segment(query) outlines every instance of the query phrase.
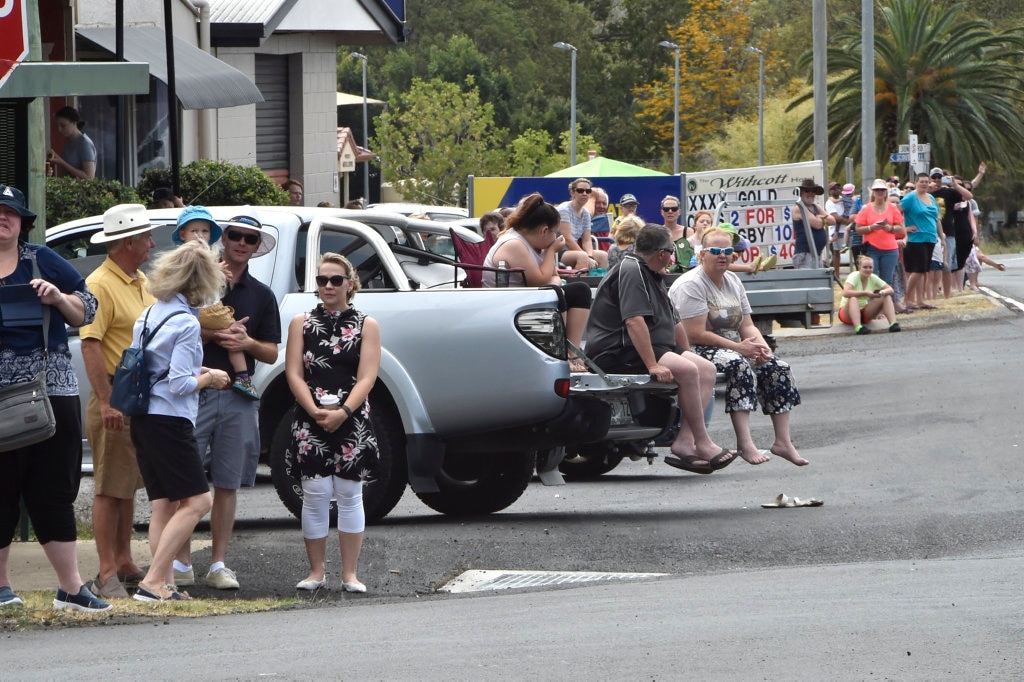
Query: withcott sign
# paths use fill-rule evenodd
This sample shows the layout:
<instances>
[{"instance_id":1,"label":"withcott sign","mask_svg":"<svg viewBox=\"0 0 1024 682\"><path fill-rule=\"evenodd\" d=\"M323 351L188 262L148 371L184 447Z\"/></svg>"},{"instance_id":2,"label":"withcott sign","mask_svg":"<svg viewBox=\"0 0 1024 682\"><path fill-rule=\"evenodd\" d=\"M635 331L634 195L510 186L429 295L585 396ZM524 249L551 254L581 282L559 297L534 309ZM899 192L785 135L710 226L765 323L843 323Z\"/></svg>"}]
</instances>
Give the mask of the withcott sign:
<instances>
[{"instance_id":1,"label":"withcott sign","mask_svg":"<svg viewBox=\"0 0 1024 682\"><path fill-rule=\"evenodd\" d=\"M28 0L0 0L0 89L17 65L28 56L29 49L28 40L26 4Z\"/></svg>"}]
</instances>

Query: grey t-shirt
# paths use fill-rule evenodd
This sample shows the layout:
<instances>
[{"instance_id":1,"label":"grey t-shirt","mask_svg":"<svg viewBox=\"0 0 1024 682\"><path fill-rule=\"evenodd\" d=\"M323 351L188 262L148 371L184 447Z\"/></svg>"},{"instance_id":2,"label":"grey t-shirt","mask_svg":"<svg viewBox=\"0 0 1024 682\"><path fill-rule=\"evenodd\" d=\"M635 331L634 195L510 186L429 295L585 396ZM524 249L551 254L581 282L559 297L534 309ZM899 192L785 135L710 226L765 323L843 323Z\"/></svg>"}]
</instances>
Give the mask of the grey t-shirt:
<instances>
[{"instance_id":1,"label":"grey t-shirt","mask_svg":"<svg viewBox=\"0 0 1024 682\"><path fill-rule=\"evenodd\" d=\"M738 330L744 317L752 312L744 287L738 276L727 270L721 289L707 276L702 267L697 267L681 276L673 283L669 290L669 297L681 320L707 316L706 329L735 342L741 341Z\"/></svg>"},{"instance_id":2,"label":"grey t-shirt","mask_svg":"<svg viewBox=\"0 0 1024 682\"><path fill-rule=\"evenodd\" d=\"M585 231L591 230L591 216L586 207L582 209L580 215L576 215L572 208L571 201L567 201L558 205L557 209L563 222L569 222L571 229L571 234L578 243Z\"/></svg>"},{"instance_id":3,"label":"grey t-shirt","mask_svg":"<svg viewBox=\"0 0 1024 682\"><path fill-rule=\"evenodd\" d=\"M655 357L660 358L665 352L676 350L675 329L678 318L668 297L662 276L654 272L634 254L628 253L602 280L595 294L586 328L587 354L601 367L639 362L639 356L632 343L624 323L629 317L643 317L650 333Z\"/></svg>"},{"instance_id":4,"label":"grey t-shirt","mask_svg":"<svg viewBox=\"0 0 1024 682\"><path fill-rule=\"evenodd\" d=\"M94 144L90 138L83 133L81 136L67 140L64 147L61 157L70 165L80 170L84 170L84 166L86 162L96 162L96 149Z\"/></svg>"}]
</instances>

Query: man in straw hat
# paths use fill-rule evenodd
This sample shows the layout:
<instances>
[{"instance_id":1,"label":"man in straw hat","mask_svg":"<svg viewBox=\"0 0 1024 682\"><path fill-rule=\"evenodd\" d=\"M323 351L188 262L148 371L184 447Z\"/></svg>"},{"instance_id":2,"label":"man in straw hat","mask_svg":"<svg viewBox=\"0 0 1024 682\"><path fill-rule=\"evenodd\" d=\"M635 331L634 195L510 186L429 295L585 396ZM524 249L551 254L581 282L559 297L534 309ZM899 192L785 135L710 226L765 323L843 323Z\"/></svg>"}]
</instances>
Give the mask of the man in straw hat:
<instances>
[{"instance_id":1,"label":"man in straw hat","mask_svg":"<svg viewBox=\"0 0 1024 682\"><path fill-rule=\"evenodd\" d=\"M99 570L93 582L92 592L104 598L128 598L124 583L137 584L143 574L132 558L131 549L135 493L143 484L130 434L129 418L110 405L111 379L123 351L131 345L134 324L142 311L156 301L146 288L146 276L139 268L148 260L154 244L151 234L151 226L145 207L138 204L121 204L104 212L102 230L92 235L91 242L106 245L107 257L87 278L87 285L98 300L97 315L92 323L81 327L80 334L83 359L92 390L86 408L86 435L92 450L95 494L92 515Z\"/></svg>"}]
</instances>

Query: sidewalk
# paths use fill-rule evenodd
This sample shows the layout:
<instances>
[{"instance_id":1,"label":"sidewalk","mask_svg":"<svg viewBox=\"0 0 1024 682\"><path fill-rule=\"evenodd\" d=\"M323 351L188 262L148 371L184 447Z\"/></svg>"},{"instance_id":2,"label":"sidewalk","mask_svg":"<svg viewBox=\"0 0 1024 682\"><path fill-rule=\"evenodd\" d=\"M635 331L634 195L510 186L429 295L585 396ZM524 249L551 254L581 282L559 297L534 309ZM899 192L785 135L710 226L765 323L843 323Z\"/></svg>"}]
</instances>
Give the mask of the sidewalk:
<instances>
[{"instance_id":1,"label":"sidewalk","mask_svg":"<svg viewBox=\"0 0 1024 682\"><path fill-rule=\"evenodd\" d=\"M9 563L9 571L13 588L19 592L55 590L57 585L56 576L46 557L41 545L34 542L12 542ZM97 575L99 564L94 541L81 539L77 542L79 568L82 579L87 583ZM132 554L136 564L144 569L149 565L151 557L148 540L141 534L136 533L137 537L132 540ZM197 536L193 538L192 549L196 552L209 548L212 543L210 539Z\"/></svg>"},{"instance_id":2,"label":"sidewalk","mask_svg":"<svg viewBox=\"0 0 1024 682\"><path fill-rule=\"evenodd\" d=\"M994 319L1015 314L1002 305L984 294L971 292L936 301L937 310L917 310L910 314L901 314L896 317L904 331L934 327L953 322L963 322L984 319ZM833 326L808 329L799 327L785 328L775 325L772 335L779 339L789 338L833 336L854 336L853 327L840 323L837 313L833 318ZM887 327L886 321L883 319L870 322L867 326L874 332L884 332ZM822 321L827 321L828 317L823 314Z\"/></svg>"}]
</instances>

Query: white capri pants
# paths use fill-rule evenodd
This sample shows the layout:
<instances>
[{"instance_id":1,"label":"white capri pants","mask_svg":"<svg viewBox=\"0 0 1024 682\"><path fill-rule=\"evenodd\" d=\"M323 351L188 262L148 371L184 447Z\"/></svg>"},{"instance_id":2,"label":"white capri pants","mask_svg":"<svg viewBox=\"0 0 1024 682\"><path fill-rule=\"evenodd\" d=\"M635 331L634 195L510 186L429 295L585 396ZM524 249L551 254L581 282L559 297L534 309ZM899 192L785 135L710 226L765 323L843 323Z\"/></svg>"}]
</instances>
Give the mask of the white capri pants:
<instances>
[{"instance_id":1,"label":"white capri pants","mask_svg":"<svg viewBox=\"0 0 1024 682\"><path fill-rule=\"evenodd\" d=\"M304 539L313 540L327 537L329 530L329 511L332 495L336 498L338 509L338 531L348 533L362 533L365 528L365 517L362 500L363 482L353 481L334 476L314 478L303 478L301 482L303 493L303 504L301 516L302 531Z\"/></svg>"}]
</instances>

